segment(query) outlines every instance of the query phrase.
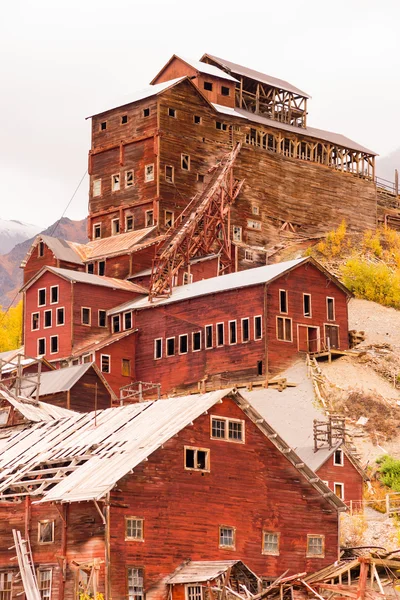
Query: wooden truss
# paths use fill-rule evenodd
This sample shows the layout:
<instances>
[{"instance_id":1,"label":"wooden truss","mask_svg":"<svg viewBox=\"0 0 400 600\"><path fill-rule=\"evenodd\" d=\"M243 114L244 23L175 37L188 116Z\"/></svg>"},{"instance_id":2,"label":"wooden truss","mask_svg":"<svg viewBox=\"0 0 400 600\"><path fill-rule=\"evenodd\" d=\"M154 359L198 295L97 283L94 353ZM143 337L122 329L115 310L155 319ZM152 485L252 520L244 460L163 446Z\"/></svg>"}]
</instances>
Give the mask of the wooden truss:
<instances>
[{"instance_id":1,"label":"wooden truss","mask_svg":"<svg viewBox=\"0 0 400 600\"><path fill-rule=\"evenodd\" d=\"M238 142L230 153L225 155L217 165L210 170L212 177L202 192L194 196L190 202L176 220L174 225L167 232L165 240L157 247L152 269L149 297L150 301L158 297L163 297L171 295L174 279L182 267L189 268L190 260L197 255L205 255L215 252L219 253L219 264L220 274L231 271L233 264L230 235L230 208L240 191L243 181L233 179L233 167L241 146Z\"/></svg>"},{"instance_id":2,"label":"wooden truss","mask_svg":"<svg viewBox=\"0 0 400 600\"><path fill-rule=\"evenodd\" d=\"M314 451L316 452L319 448L326 447L330 449L340 441L344 441L346 436L345 425L345 417L338 415L329 415L329 419L322 421L314 420L313 424L314 440Z\"/></svg>"}]
</instances>

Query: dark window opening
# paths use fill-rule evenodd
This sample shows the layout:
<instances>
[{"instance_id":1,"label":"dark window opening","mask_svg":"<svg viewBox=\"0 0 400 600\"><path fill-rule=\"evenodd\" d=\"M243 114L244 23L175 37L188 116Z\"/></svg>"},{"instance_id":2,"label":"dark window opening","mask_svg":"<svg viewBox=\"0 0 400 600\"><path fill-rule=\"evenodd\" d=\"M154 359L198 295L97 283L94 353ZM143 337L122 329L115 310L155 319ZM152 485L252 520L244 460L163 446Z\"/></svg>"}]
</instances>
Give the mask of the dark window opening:
<instances>
[{"instance_id":1,"label":"dark window opening","mask_svg":"<svg viewBox=\"0 0 400 600\"><path fill-rule=\"evenodd\" d=\"M51 336L50 340L51 352L52 353L57 353L58 351L58 336Z\"/></svg>"},{"instance_id":2,"label":"dark window opening","mask_svg":"<svg viewBox=\"0 0 400 600\"><path fill-rule=\"evenodd\" d=\"M110 373L110 356L108 355L101 355L101 371L105 373Z\"/></svg>"},{"instance_id":3,"label":"dark window opening","mask_svg":"<svg viewBox=\"0 0 400 600\"><path fill-rule=\"evenodd\" d=\"M131 329L132 327L132 313L130 312L124 314L124 329Z\"/></svg>"},{"instance_id":4,"label":"dark window opening","mask_svg":"<svg viewBox=\"0 0 400 600\"><path fill-rule=\"evenodd\" d=\"M174 170L173 166L167 165L165 167L165 180L170 183L173 183L174 179Z\"/></svg>"},{"instance_id":5,"label":"dark window opening","mask_svg":"<svg viewBox=\"0 0 400 600\"><path fill-rule=\"evenodd\" d=\"M216 129L219 130L226 131L227 129L227 124L222 122L218 122L217 120L216 125Z\"/></svg>"},{"instance_id":6,"label":"dark window opening","mask_svg":"<svg viewBox=\"0 0 400 600\"><path fill-rule=\"evenodd\" d=\"M261 339L262 335L262 321L261 316L256 316L254 320L255 333L254 334L256 340Z\"/></svg>"},{"instance_id":7,"label":"dark window opening","mask_svg":"<svg viewBox=\"0 0 400 600\"><path fill-rule=\"evenodd\" d=\"M188 352L188 335L186 334L182 335L181 335L179 339L179 352L180 354L184 354Z\"/></svg>"},{"instance_id":8,"label":"dark window opening","mask_svg":"<svg viewBox=\"0 0 400 600\"><path fill-rule=\"evenodd\" d=\"M279 309L281 313L287 313L288 311L288 306L287 291L285 290L280 290L279 293Z\"/></svg>"},{"instance_id":9,"label":"dark window opening","mask_svg":"<svg viewBox=\"0 0 400 600\"><path fill-rule=\"evenodd\" d=\"M131 215L130 215L126 217L126 232L133 231L134 227L134 217Z\"/></svg>"},{"instance_id":10,"label":"dark window opening","mask_svg":"<svg viewBox=\"0 0 400 600\"><path fill-rule=\"evenodd\" d=\"M32 330L36 330L39 329L39 313L33 313L32 316Z\"/></svg>"},{"instance_id":11,"label":"dark window opening","mask_svg":"<svg viewBox=\"0 0 400 600\"><path fill-rule=\"evenodd\" d=\"M201 117L197 115L194 115L194 123L197 124L201 124Z\"/></svg>"},{"instance_id":12,"label":"dark window opening","mask_svg":"<svg viewBox=\"0 0 400 600\"><path fill-rule=\"evenodd\" d=\"M120 317L119 315L114 315L112 318L113 333L119 333L120 331Z\"/></svg>"},{"instance_id":13,"label":"dark window opening","mask_svg":"<svg viewBox=\"0 0 400 600\"><path fill-rule=\"evenodd\" d=\"M262 361L257 361L257 375L262 375L263 373L263 365Z\"/></svg>"},{"instance_id":14,"label":"dark window opening","mask_svg":"<svg viewBox=\"0 0 400 600\"><path fill-rule=\"evenodd\" d=\"M185 467L191 469L206 470L208 466L208 451L204 450L197 449L185 448Z\"/></svg>"},{"instance_id":15,"label":"dark window opening","mask_svg":"<svg viewBox=\"0 0 400 600\"><path fill-rule=\"evenodd\" d=\"M44 248L45 246L43 241L40 241L38 247L38 257L43 257L44 255Z\"/></svg>"},{"instance_id":16,"label":"dark window opening","mask_svg":"<svg viewBox=\"0 0 400 600\"><path fill-rule=\"evenodd\" d=\"M230 88L225 86L221 86L221 95L224 96L229 96L230 94Z\"/></svg>"},{"instance_id":17,"label":"dark window opening","mask_svg":"<svg viewBox=\"0 0 400 600\"><path fill-rule=\"evenodd\" d=\"M248 342L250 338L250 333L249 320L250 319L246 318L242 320L242 342Z\"/></svg>"},{"instance_id":18,"label":"dark window opening","mask_svg":"<svg viewBox=\"0 0 400 600\"><path fill-rule=\"evenodd\" d=\"M58 308L57 311L57 325L64 325L65 319L64 308Z\"/></svg>"},{"instance_id":19,"label":"dark window opening","mask_svg":"<svg viewBox=\"0 0 400 600\"><path fill-rule=\"evenodd\" d=\"M310 317L311 315L311 295L309 294L304 294L303 297L303 304L304 316Z\"/></svg>"},{"instance_id":20,"label":"dark window opening","mask_svg":"<svg viewBox=\"0 0 400 600\"><path fill-rule=\"evenodd\" d=\"M175 339L174 337L172 338L168 338L166 341L166 353L167 357L176 355L175 354Z\"/></svg>"},{"instance_id":21,"label":"dark window opening","mask_svg":"<svg viewBox=\"0 0 400 600\"><path fill-rule=\"evenodd\" d=\"M218 323L217 326L217 346L223 346L224 344L224 324L222 323Z\"/></svg>"},{"instance_id":22,"label":"dark window opening","mask_svg":"<svg viewBox=\"0 0 400 600\"><path fill-rule=\"evenodd\" d=\"M106 130L107 126L107 123L106 122L102 122L100 127L101 131L102 131Z\"/></svg>"},{"instance_id":23,"label":"dark window opening","mask_svg":"<svg viewBox=\"0 0 400 600\"><path fill-rule=\"evenodd\" d=\"M38 305L40 306L44 306L46 303L46 290L44 289L40 289L38 293Z\"/></svg>"},{"instance_id":24,"label":"dark window opening","mask_svg":"<svg viewBox=\"0 0 400 600\"><path fill-rule=\"evenodd\" d=\"M86 325L90 325L90 308L82 308L82 324Z\"/></svg>"},{"instance_id":25,"label":"dark window opening","mask_svg":"<svg viewBox=\"0 0 400 600\"><path fill-rule=\"evenodd\" d=\"M198 173L197 176L197 181L200 183L204 183L204 174L202 174Z\"/></svg>"},{"instance_id":26,"label":"dark window opening","mask_svg":"<svg viewBox=\"0 0 400 600\"><path fill-rule=\"evenodd\" d=\"M212 325L209 325L205 327L205 345L208 349L213 347L213 331Z\"/></svg>"},{"instance_id":27,"label":"dark window opening","mask_svg":"<svg viewBox=\"0 0 400 600\"><path fill-rule=\"evenodd\" d=\"M340 450L336 450L334 454L334 465L338 465L342 466L343 464L343 451L339 449Z\"/></svg>"},{"instance_id":28,"label":"dark window opening","mask_svg":"<svg viewBox=\"0 0 400 600\"><path fill-rule=\"evenodd\" d=\"M121 124L126 124L128 121L128 117L127 115L123 115L121 118Z\"/></svg>"},{"instance_id":29,"label":"dark window opening","mask_svg":"<svg viewBox=\"0 0 400 600\"><path fill-rule=\"evenodd\" d=\"M45 353L45 340L44 338L40 338L38 341L38 355L44 355Z\"/></svg>"},{"instance_id":30,"label":"dark window opening","mask_svg":"<svg viewBox=\"0 0 400 600\"><path fill-rule=\"evenodd\" d=\"M184 170L190 170L190 156L185 154L182 154L181 157L181 168Z\"/></svg>"},{"instance_id":31,"label":"dark window opening","mask_svg":"<svg viewBox=\"0 0 400 600\"><path fill-rule=\"evenodd\" d=\"M100 276L104 276L105 274L105 261L99 261L98 266L98 275Z\"/></svg>"},{"instance_id":32,"label":"dark window opening","mask_svg":"<svg viewBox=\"0 0 400 600\"><path fill-rule=\"evenodd\" d=\"M204 89L204 90L208 91L212 91L213 89L213 84L210 82L205 81L203 85Z\"/></svg>"},{"instance_id":33,"label":"dark window opening","mask_svg":"<svg viewBox=\"0 0 400 600\"><path fill-rule=\"evenodd\" d=\"M155 342L154 355L155 359L160 359L162 356L162 339L160 338L158 339L156 339Z\"/></svg>"},{"instance_id":34,"label":"dark window opening","mask_svg":"<svg viewBox=\"0 0 400 600\"><path fill-rule=\"evenodd\" d=\"M90 274L94 274L94 263L88 263L87 266L87 272Z\"/></svg>"},{"instance_id":35,"label":"dark window opening","mask_svg":"<svg viewBox=\"0 0 400 600\"><path fill-rule=\"evenodd\" d=\"M334 302L334 298L327 298L327 317L329 321L334 321L335 319Z\"/></svg>"},{"instance_id":36,"label":"dark window opening","mask_svg":"<svg viewBox=\"0 0 400 600\"><path fill-rule=\"evenodd\" d=\"M50 310L44 312L44 326L47 327L51 327L52 325L52 311Z\"/></svg>"},{"instance_id":37,"label":"dark window opening","mask_svg":"<svg viewBox=\"0 0 400 600\"><path fill-rule=\"evenodd\" d=\"M168 116L174 118L176 117L176 109L172 108L168 108Z\"/></svg>"},{"instance_id":38,"label":"dark window opening","mask_svg":"<svg viewBox=\"0 0 400 600\"><path fill-rule=\"evenodd\" d=\"M98 315L98 323L99 327L106 327L106 311L104 310L99 310Z\"/></svg>"},{"instance_id":39,"label":"dark window opening","mask_svg":"<svg viewBox=\"0 0 400 600\"><path fill-rule=\"evenodd\" d=\"M230 321L229 324L229 340L230 344L236 344L237 340L236 323L236 321Z\"/></svg>"},{"instance_id":40,"label":"dark window opening","mask_svg":"<svg viewBox=\"0 0 400 600\"><path fill-rule=\"evenodd\" d=\"M52 286L51 289L51 303L58 303L58 293L59 289L58 286Z\"/></svg>"},{"instance_id":41,"label":"dark window opening","mask_svg":"<svg viewBox=\"0 0 400 600\"><path fill-rule=\"evenodd\" d=\"M148 117L150 114L150 108L145 108L143 111L143 115L144 117Z\"/></svg>"},{"instance_id":42,"label":"dark window opening","mask_svg":"<svg viewBox=\"0 0 400 600\"><path fill-rule=\"evenodd\" d=\"M193 351L196 351L201 350L201 332L197 332L193 333Z\"/></svg>"}]
</instances>

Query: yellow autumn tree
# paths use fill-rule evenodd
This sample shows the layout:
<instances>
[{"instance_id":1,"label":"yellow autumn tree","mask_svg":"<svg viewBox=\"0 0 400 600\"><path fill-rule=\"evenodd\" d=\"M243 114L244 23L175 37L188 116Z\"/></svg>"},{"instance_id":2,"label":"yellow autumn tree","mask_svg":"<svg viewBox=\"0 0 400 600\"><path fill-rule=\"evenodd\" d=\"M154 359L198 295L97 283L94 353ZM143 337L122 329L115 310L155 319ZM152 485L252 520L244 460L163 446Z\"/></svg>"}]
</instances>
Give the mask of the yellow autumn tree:
<instances>
[{"instance_id":1,"label":"yellow autumn tree","mask_svg":"<svg viewBox=\"0 0 400 600\"><path fill-rule=\"evenodd\" d=\"M17 349L22 345L22 301L15 306L10 308L8 311L4 310L0 307L0 352Z\"/></svg>"}]
</instances>

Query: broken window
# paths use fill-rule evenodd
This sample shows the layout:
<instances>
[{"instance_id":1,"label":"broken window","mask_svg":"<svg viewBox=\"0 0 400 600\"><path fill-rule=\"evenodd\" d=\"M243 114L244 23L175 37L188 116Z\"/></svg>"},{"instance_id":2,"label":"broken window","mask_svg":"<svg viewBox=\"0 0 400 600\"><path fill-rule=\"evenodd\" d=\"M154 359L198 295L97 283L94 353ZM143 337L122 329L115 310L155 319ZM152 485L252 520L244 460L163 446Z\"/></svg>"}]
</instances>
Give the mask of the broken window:
<instances>
[{"instance_id":1,"label":"broken window","mask_svg":"<svg viewBox=\"0 0 400 600\"><path fill-rule=\"evenodd\" d=\"M174 167L169 165L166 165L165 168L165 180L170 183L173 183L174 181Z\"/></svg>"},{"instance_id":2,"label":"broken window","mask_svg":"<svg viewBox=\"0 0 400 600\"><path fill-rule=\"evenodd\" d=\"M245 261L249 262L253 262L254 260L254 255L252 251L246 249L245 252Z\"/></svg>"},{"instance_id":3,"label":"broken window","mask_svg":"<svg viewBox=\"0 0 400 600\"><path fill-rule=\"evenodd\" d=\"M205 449L189 447L185 447L185 468L187 469L200 470L205 471L209 470L209 450Z\"/></svg>"},{"instance_id":4,"label":"broken window","mask_svg":"<svg viewBox=\"0 0 400 600\"><path fill-rule=\"evenodd\" d=\"M125 523L126 524L125 537L126 540L138 540L143 541L144 537L143 526L144 521L135 517L127 517Z\"/></svg>"},{"instance_id":5,"label":"broken window","mask_svg":"<svg viewBox=\"0 0 400 600\"><path fill-rule=\"evenodd\" d=\"M223 439L229 441L240 442L244 442L244 421L235 419L231 419L223 417L219 417L211 416L211 438L218 439Z\"/></svg>"},{"instance_id":6,"label":"broken window","mask_svg":"<svg viewBox=\"0 0 400 600\"><path fill-rule=\"evenodd\" d=\"M198 115L194 115L193 119L195 124L201 124L202 118L199 116Z\"/></svg>"},{"instance_id":7,"label":"broken window","mask_svg":"<svg viewBox=\"0 0 400 600\"><path fill-rule=\"evenodd\" d=\"M105 261L99 261L98 264L98 275L100 276L104 276L105 274Z\"/></svg>"},{"instance_id":8,"label":"broken window","mask_svg":"<svg viewBox=\"0 0 400 600\"><path fill-rule=\"evenodd\" d=\"M46 328L50 328L52 325L52 312L51 310L48 310L44 311L44 327Z\"/></svg>"},{"instance_id":9,"label":"broken window","mask_svg":"<svg viewBox=\"0 0 400 600\"><path fill-rule=\"evenodd\" d=\"M269 532L263 531L263 554L275 555L279 555L279 543L280 535L279 533Z\"/></svg>"},{"instance_id":10,"label":"broken window","mask_svg":"<svg viewBox=\"0 0 400 600\"><path fill-rule=\"evenodd\" d=\"M91 323L91 310L90 308L82 307L81 312L81 323L84 325L90 325Z\"/></svg>"},{"instance_id":11,"label":"broken window","mask_svg":"<svg viewBox=\"0 0 400 600\"><path fill-rule=\"evenodd\" d=\"M186 334L184 334L179 336L179 354L184 354L188 353L188 335Z\"/></svg>"},{"instance_id":12,"label":"broken window","mask_svg":"<svg viewBox=\"0 0 400 600\"><path fill-rule=\"evenodd\" d=\"M113 333L117 333L120 332L120 315L113 315L112 318L112 327Z\"/></svg>"},{"instance_id":13,"label":"broken window","mask_svg":"<svg viewBox=\"0 0 400 600\"><path fill-rule=\"evenodd\" d=\"M194 332L192 335L192 350L195 351L200 351L201 349L201 333L200 331L198 332Z\"/></svg>"},{"instance_id":14,"label":"broken window","mask_svg":"<svg viewBox=\"0 0 400 600\"><path fill-rule=\"evenodd\" d=\"M237 343L237 337L236 324L236 320L232 320L234 321L229 321L229 344L231 344L232 345Z\"/></svg>"},{"instance_id":15,"label":"broken window","mask_svg":"<svg viewBox=\"0 0 400 600\"><path fill-rule=\"evenodd\" d=\"M241 242L242 240L242 227L233 225L233 241L237 242Z\"/></svg>"},{"instance_id":16,"label":"broken window","mask_svg":"<svg viewBox=\"0 0 400 600\"><path fill-rule=\"evenodd\" d=\"M100 239L101 237L101 223L95 223L93 227L93 238L96 239Z\"/></svg>"},{"instance_id":17,"label":"broken window","mask_svg":"<svg viewBox=\"0 0 400 600\"><path fill-rule=\"evenodd\" d=\"M102 353L100 362L101 368L101 372L106 373L110 373L111 371L110 356L108 355L103 355Z\"/></svg>"},{"instance_id":18,"label":"broken window","mask_svg":"<svg viewBox=\"0 0 400 600\"><path fill-rule=\"evenodd\" d=\"M307 557L324 557L324 535L320 535L308 534L307 537Z\"/></svg>"},{"instance_id":19,"label":"broken window","mask_svg":"<svg viewBox=\"0 0 400 600\"><path fill-rule=\"evenodd\" d=\"M97 197L101 195L101 180L100 178L98 179L93 180L92 191L92 193L93 197Z\"/></svg>"},{"instance_id":20,"label":"broken window","mask_svg":"<svg viewBox=\"0 0 400 600\"><path fill-rule=\"evenodd\" d=\"M65 315L64 308L57 308L56 315L56 323L59 327L59 325L64 325L65 321Z\"/></svg>"},{"instance_id":21,"label":"broken window","mask_svg":"<svg viewBox=\"0 0 400 600\"><path fill-rule=\"evenodd\" d=\"M131 373L131 363L129 359L122 358L122 365L121 372L122 376L127 376L129 377Z\"/></svg>"},{"instance_id":22,"label":"broken window","mask_svg":"<svg viewBox=\"0 0 400 600\"><path fill-rule=\"evenodd\" d=\"M85 364L93 362L93 356L90 352L89 354L82 355L82 363Z\"/></svg>"},{"instance_id":23,"label":"broken window","mask_svg":"<svg viewBox=\"0 0 400 600\"><path fill-rule=\"evenodd\" d=\"M262 337L262 317L260 316L255 316L254 319L254 339L259 341Z\"/></svg>"},{"instance_id":24,"label":"broken window","mask_svg":"<svg viewBox=\"0 0 400 600\"><path fill-rule=\"evenodd\" d=\"M128 594L128 600L144 600L145 597L144 592L144 571L142 568L130 567L127 570Z\"/></svg>"},{"instance_id":25,"label":"broken window","mask_svg":"<svg viewBox=\"0 0 400 600\"><path fill-rule=\"evenodd\" d=\"M235 529L232 527L220 526L219 531L219 547L224 548L228 548L235 549Z\"/></svg>"},{"instance_id":26,"label":"broken window","mask_svg":"<svg viewBox=\"0 0 400 600\"><path fill-rule=\"evenodd\" d=\"M150 182L154 180L154 164L149 164L145 166L145 182Z\"/></svg>"},{"instance_id":27,"label":"broken window","mask_svg":"<svg viewBox=\"0 0 400 600\"><path fill-rule=\"evenodd\" d=\"M157 359L161 359L162 357L162 339L160 338L154 340L154 358Z\"/></svg>"},{"instance_id":28,"label":"broken window","mask_svg":"<svg viewBox=\"0 0 400 600\"><path fill-rule=\"evenodd\" d=\"M37 575L39 592L42 600L50 600L51 596L52 573L51 569L39 569Z\"/></svg>"},{"instance_id":29,"label":"broken window","mask_svg":"<svg viewBox=\"0 0 400 600\"><path fill-rule=\"evenodd\" d=\"M229 96L230 94L230 88L226 86L221 86L221 95L224 96Z\"/></svg>"},{"instance_id":30,"label":"broken window","mask_svg":"<svg viewBox=\"0 0 400 600\"><path fill-rule=\"evenodd\" d=\"M174 223L174 213L171 211L166 210L165 213L165 226L168 227L172 227Z\"/></svg>"},{"instance_id":31,"label":"broken window","mask_svg":"<svg viewBox=\"0 0 400 600\"><path fill-rule=\"evenodd\" d=\"M176 118L176 109L169 107L168 110L168 116L172 118Z\"/></svg>"},{"instance_id":32,"label":"broken window","mask_svg":"<svg viewBox=\"0 0 400 600\"><path fill-rule=\"evenodd\" d=\"M328 297L327 298L327 319L330 321L334 321L335 319L335 313L334 298Z\"/></svg>"},{"instance_id":33,"label":"broken window","mask_svg":"<svg viewBox=\"0 0 400 600\"><path fill-rule=\"evenodd\" d=\"M279 290L279 311L282 313L287 314L288 312L288 292L285 290Z\"/></svg>"},{"instance_id":34,"label":"broken window","mask_svg":"<svg viewBox=\"0 0 400 600\"><path fill-rule=\"evenodd\" d=\"M186 588L186 596L187 600L203 600L202 587L199 585L187 585Z\"/></svg>"},{"instance_id":35,"label":"broken window","mask_svg":"<svg viewBox=\"0 0 400 600\"><path fill-rule=\"evenodd\" d=\"M125 224L125 228L126 232L133 231L134 229L134 219L133 215L127 215L126 217Z\"/></svg>"},{"instance_id":36,"label":"broken window","mask_svg":"<svg viewBox=\"0 0 400 600\"><path fill-rule=\"evenodd\" d=\"M51 336L50 339L50 353L53 354L58 353L58 336Z\"/></svg>"},{"instance_id":37,"label":"broken window","mask_svg":"<svg viewBox=\"0 0 400 600\"><path fill-rule=\"evenodd\" d=\"M124 329L127 330L132 328L132 312L128 312L124 313Z\"/></svg>"},{"instance_id":38,"label":"broken window","mask_svg":"<svg viewBox=\"0 0 400 600\"><path fill-rule=\"evenodd\" d=\"M38 312L34 313L32 313L31 329L32 331L35 330L39 329L40 323L40 317Z\"/></svg>"},{"instance_id":39,"label":"broken window","mask_svg":"<svg viewBox=\"0 0 400 600\"><path fill-rule=\"evenodd\" d=\"M12 594L12 586L13 576L12 572L0 572L0 600L11 600Z\"/></svg>"},{"instance_id":40,"label":"broken window","mask_svg":"<svg viewBox=\"0 0 400 600\"><path fill-rule=\"evenodd\" d=\"M130 170L125 172L125 187L130 187L134 185L134 171L132 170Z\"/></svg>"},{"instance_id":41,"label":"broken window","mask_svg":"<svg viewBox=\"0 0 400 600\"><path fill-rule=\"evenodd\" d=\"M277 317L277 338L279 341L283 341L292 342L292 320L289 318L281 317Z\"/></svg>"},{"instance_id":42,"label":"broken window","mask_svg":"<svg viewBox=\"0 0 400 600\"><path fill-rule=\"evenodd\" d=\"M45 338L39 338L38 341L38 350L37 352L39 356L41 356L45 355Z\"/></svg>"},{"instance_id":43,"label":"broken window","mask_svg":"<svg viewBox=\"0 0 400 600\"><path fill-rule=\"evenodd\" d=\"M222 122L216 121L216 129L219 130L226 131L228 126L227 125L226 123Z\"/></svg>"},{"instance_id":44,"label":"broken window","mask_svg":"<svg viewBox=\"0 0 400 600\"><path fill-rule=\"evenodd\" d=\"M98 326L101 327L106 327L107 314L105 310L100 309L98 312Z\"/></svg>"},{"instance_id":45,"label":"broken window","mask_svg":"<svg viewBox=\"0 0 400 600\"><path fill-rule=\"evenodd\" d=\"M106 130L107 126L107 122L101 122L100 126L100 130L102 131Z\"/></svg>"},{"instance_id":46,"label":"broken window","mask_svg":"<svg viewBox=\"0 0 400 600\"><path fill-rule=\"evenodd\" d=\"M311 295L309 294L303 294L303 313L305 317L311 317Z\"/></svg>"},{"instance_id":47,"label":"broken window","mask_svg":"<svg viewBox=\"0 0 400 600\"><path fill-rule=\"evenodd\" d=\"M342 450L340 449L339 449L334 452L334 465L337 466L343 466L344 462L344 454Z\"/></svg>"},{"instance_id":48,"label":"broken window","mask_svg":"<svg viewBox=\"0 0 400 600\"><path fill-rule=\"evenodd\" d=\"M183 278L182 283L183 285L187 285L193 282L193 276L192 274L188 272L184 272L183 274Z\"/></svg>"},{"instance_id":49,"label":"broken window","mask_svg":"<svg viewBox=\"0 0 400 600\"><path fill-rule=\"evenodd\" d=\"M127 115L123 115L121 118L121 124L126 124L128 121L128 117Z\"/></svg>"},{"instance_id":50,"label":"broken window","mask_svg":"<svg viewBox=\"0 0 400 600\"><path fill-rule=\"evenodd\" d=\"M154 225L153 210L149 210L145 212L145 225L146 227L150 227Z\"/></svg>"},{"instance_id":51,"label":"broken window","mask_svg":"<svg viewBox=\"0 0 400 600\"><path fill-rule=\"evenodd\" d=\"M50 303L53 304L58 303L59 297L59 286L51 286L50 291Z\"/></svg>"},{"instance_id":52,"label":"broken window","mask_svg":"<svg viewBox=\"0 0 400 600\"><path fill-rule=\"evenodd\" d=\"M143 109L143 116L146 117L150 116L150 108L147 108Z\"/></svg>"},{"instance_id":53,"label":"broken window","mask_svg":"<svg viewBox=\"0 0 400 600\"><path fill-rule=\"evenodd\" d=\"M175 337L171 337L166 339L166 355L167 357L174 356L175 354Z\"/></svg>"},{"instance_id":54,"label":"broken window","mask_svg":"<svg viewBox=\"0 0 400 600\"><path fill-rule=\"evenodd\" d=\"M249 318L244 318L241 320L242 330L242 343L248 342L250 339L250 329Z\"/></svg>"},{"instance_id":55,"label":"broken window","mask_svg":"<svg viewBox=\"0 0 400 600\"><path fill-rule=\"evenodd\" d=\"M213 329L212 325L209 325L205 326L205 346L208 350L209 349L213 347Z\"/></svg>"},{"instance_id":56,"label":"broken window","mask_svg":"<svg viewBox=\"0 0 400 600\"><path fill-rule=\"evenodd\" d=\"M44 288L38 290L38 306L44 306L46 303L46 289Z\"/></svg>"},{"instance_id":57,"label":"broken window","mask_svg":"<svg viewBox=\"0 0 400 600\"><path fill-rule=\"evenodd\" d=\"M217 341L217 346L219 347L224 345L224 323L217 323L216 327L217 329L217 338L216 343Z\"/></svg>"},{"instance_id":58,"label":"broken window","mask_svg":"<svg viewBox=\"0 0 400 600\"><path fill-rule=\"evenodd\" d=\"M186 154L181 154L181 169L189 171L190 169L190 156Z\"/></svg>"},{"instance_id":59,"label":"broken window","mask_svg":"<svg viewBox=\"0 0 400 600\"><path fill-rule=\"evenodd\" d=\"M336 483L335 481L334 486L334 491L335 495L339 497L342 501L344 498L344 484L342 483Z\"/></svg>"},{"instance_id":60,"label":"broken window","mask_svg":"<svg viewBox=\"0 0 400 600\"><path fill-rule=\"evenodd\" d=\"M203 85L204 89L204 90L208 91L212 91L213 89L213 84L211 82L205 81Z\"/></svg>"},{"instance_id":61,"label":"broken window","mask_svg":"<svg viewBox=\"0 0 400 600\"><path fill-rule=\"evenodd\" d=\"M120 174L115 174L111 176L112 186L112 190L113 192L121 190L120 189Z\"/></svg>"},{"instance_id":62,"label":"broken window","mask_svg":"<svg viewBox=\"0 0 400 600\"><path fill-rule=\"evenodd\" d=\"M120 230L120 223L119 218L116 218L111 220L111 225L112 235L116 235L119 234Z\"/></svg>"},{"instance_id":63,"label":"broken window","mask_svg":"<svg viewBox=\"0 0 400 600\"><path fill-rule=\"evenodd\" d=\"M44 521L38 521L38 542L41 544L54 543L54 520L46 520Z\"/></svg>"},{"instance_id":64,"label":"broken window","mask_svg":"<svg viewBox=\"0 0 400 600\"><path fill-rule=\"evenodd\" d=\"M247 226L249 229L260 230L261 230L261 223L262 222L249 219L247 221Z\"/></svg>"},{"instance_id":65,"label":"broken window","mask_svg":"<svg viewBox=\"0 0 400 600\"><path fill-rule=\"evenodd\" d=\"M260 212L259 207L256 205L252 205L252 214L256 216L259 216Z\"/></svg>"}]
</instances>

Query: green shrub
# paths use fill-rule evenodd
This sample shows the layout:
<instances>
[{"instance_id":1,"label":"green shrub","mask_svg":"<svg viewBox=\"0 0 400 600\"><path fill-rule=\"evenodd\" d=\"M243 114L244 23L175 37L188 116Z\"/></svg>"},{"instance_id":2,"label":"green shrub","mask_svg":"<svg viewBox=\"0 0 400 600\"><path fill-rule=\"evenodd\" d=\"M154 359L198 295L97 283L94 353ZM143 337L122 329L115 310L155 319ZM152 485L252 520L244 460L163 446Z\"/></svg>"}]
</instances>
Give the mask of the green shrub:
<instances>
[{"instance_id":1,"label":"green shrub","mask_svg":"<svg viewBox=\"0 0 400 600\"><path fill-rule=\"evenodd\" d=\"M381 482L385 485L389 487L396 492L400 492L400 460L398 460L389 455L386 455L376 460L379 465L379 469Z\"/></svg>"},{"instance_id":2,"label":"green shrub","mask_svg":"<svg viewBox=\"0 0 400 600\"><path fill-rule=\"evenodd\" d=\"M386 264L382 263L376 264L357 258L350 258L342 268L343 283L358 297L362 298L388 306L400 308L400 276L398 272L393 272Z\"/></svg>"}]
</instances>

